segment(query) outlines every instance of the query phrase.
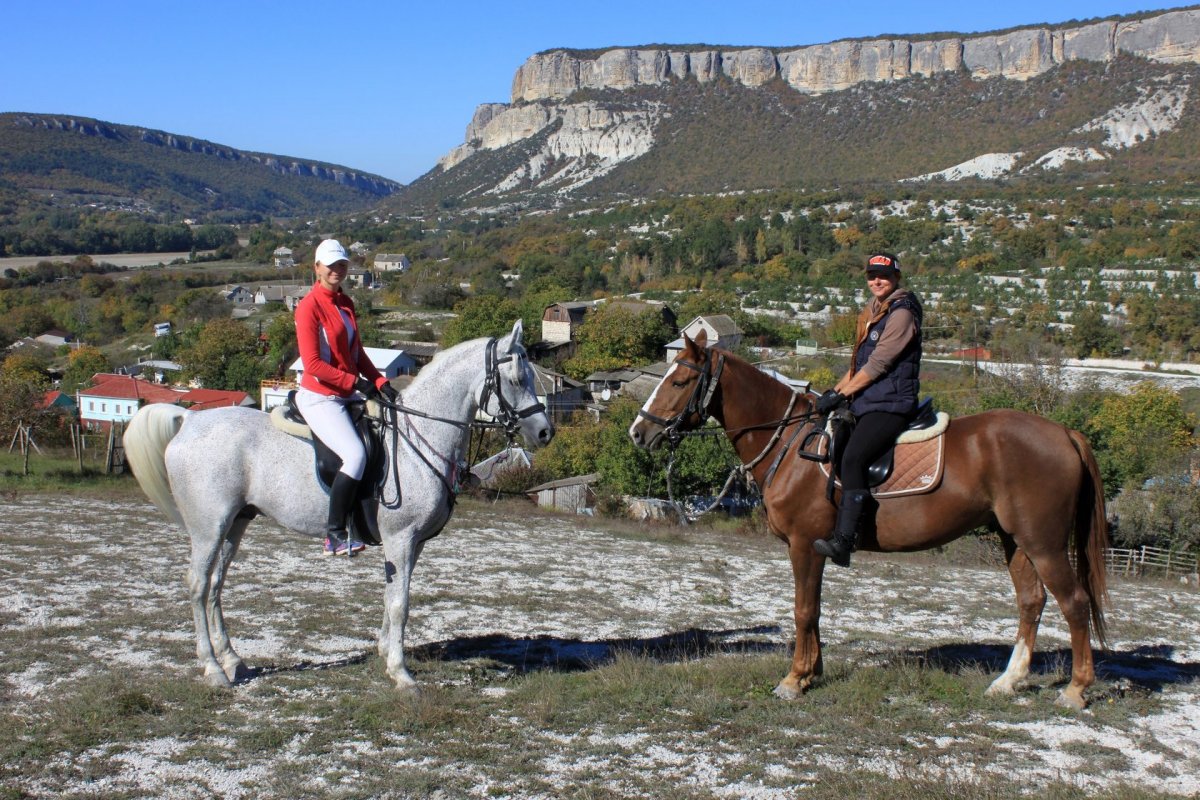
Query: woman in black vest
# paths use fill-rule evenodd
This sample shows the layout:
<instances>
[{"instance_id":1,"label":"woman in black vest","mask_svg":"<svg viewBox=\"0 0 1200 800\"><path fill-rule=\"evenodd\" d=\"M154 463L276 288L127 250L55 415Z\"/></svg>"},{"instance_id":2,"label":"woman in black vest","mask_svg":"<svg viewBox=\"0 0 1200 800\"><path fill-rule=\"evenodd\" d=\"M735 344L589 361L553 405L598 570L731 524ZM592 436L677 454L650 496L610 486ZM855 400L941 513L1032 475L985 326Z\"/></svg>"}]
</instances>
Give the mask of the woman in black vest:
<instances>
[{"instance_id":1,"label":"woman in black vest","mask_svg":"<svg viewBox=\"0 0 1200 800\"><path fill-rule=\"evenodd\" d=\"M881 253L870 256L866 265L866 277L872 300L859 316L850 368L834 387L818 399L815 410L825 415L848 401L857 422L843 452L840 471L842 494L834 530L829 537L814 542L814 549L841 566L849 566L851 553L857 544L859 522L870 495L867 472L871 464L886 452L914 415L918 405L920 360L922 352L922 308L915 295L900 285L900 264L894 255Z\"/></svg>"}]
</instances>

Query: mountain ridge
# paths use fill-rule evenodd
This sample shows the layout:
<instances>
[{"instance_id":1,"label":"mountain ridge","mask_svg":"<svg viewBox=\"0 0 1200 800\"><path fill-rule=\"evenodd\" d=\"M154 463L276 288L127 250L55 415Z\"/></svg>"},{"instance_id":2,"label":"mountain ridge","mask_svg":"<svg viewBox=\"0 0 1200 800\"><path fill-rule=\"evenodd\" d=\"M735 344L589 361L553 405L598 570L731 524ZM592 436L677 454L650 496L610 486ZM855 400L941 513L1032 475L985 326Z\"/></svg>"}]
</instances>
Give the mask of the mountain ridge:
<instances>
[{"instance_id":1,"label":"mountain ridge","mask_svg":"<svg viewBox=\"0 0 1200 800\"><path fill-rule=\"evenodd\" d=\"M467 127L463 142L386 204L413 207L435 202L489 206L600 198L605 193L746 191L798 185L824 189L842 182L968 179L1050 179L1064 172L1075 178L1130 173L1128 166L1136 160L1144 178L1161 178L1161 171L1127 155L1159 138L1195 138L1197 120L1189 100L1200 62L1200 6L1049 26L1030 26L944 38L937 35L846 40L794 49L750 47L727 50L677 46L572 51L557 48L530 56L514 74L511 103L481 103ZM872 118L874 107L887 107L908 128L880 133ZM705 104L724 140L704 135L705 120L688 106ZM838 159L840 171L796 166L801 157L820 163ZM937 138L937 148L904 140L916 131ZM826 148L812 148L801 137L829 137ZM1024 117L1031 104L1052 122ZM670 145L681 137L691 142L690 153ZM1152 110L1156 99L1171 106L1164 115ZM456 169L472 172L471 182L455 178ZM1187 160L1186 172L1200 168L1200 157ZM864 121L858 128L845 124L847 114ZM775 139L764 140L757 129L773 130Z\"/></svg>"},{"instance_id":2,"label":"mountain ridge","mask_svg":"<svg viewBox=\"0 0 1200 800\"><path fill-rule=\"evenodd\" d=\"M154 213L202 215L217 211L227 216L280 215L350 211L367 208L402 188L399 182L327 162L244 150L187 135L104 121L82 115L0 112L0 157L6 184L42 197L53 196L58 204L103 206Z\"/></svg>"}]
</instances>

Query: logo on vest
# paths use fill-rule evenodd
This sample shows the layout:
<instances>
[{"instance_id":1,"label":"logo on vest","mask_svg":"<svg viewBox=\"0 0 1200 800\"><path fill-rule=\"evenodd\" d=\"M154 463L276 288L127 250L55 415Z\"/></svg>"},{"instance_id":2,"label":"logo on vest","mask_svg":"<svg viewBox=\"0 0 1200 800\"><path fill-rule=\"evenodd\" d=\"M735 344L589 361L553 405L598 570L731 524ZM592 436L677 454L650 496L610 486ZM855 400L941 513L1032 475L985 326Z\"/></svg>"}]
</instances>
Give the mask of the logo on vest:
<instances>
[{"instance_id":1,"label":"logo on vest","mask_svg":"<svg viewBox=\"0 0 1200 800\"><path fill-rule=\"evenodd\" d=\"M873 342L877 342L880 337L880 332L877 330L872 330L869 335L870 340Z\"/></svg>"}]
</instances>

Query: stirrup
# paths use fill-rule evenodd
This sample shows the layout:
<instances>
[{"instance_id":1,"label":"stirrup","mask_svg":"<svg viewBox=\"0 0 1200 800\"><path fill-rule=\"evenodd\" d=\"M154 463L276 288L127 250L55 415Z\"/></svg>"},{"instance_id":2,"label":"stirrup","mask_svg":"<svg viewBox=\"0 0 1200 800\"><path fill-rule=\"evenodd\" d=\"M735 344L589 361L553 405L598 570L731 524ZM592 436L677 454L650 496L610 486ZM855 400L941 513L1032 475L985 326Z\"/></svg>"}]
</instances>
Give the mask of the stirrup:
<instances>
[{"instance_id":1,"label":"stirrup","mask_svg":"<svg viewBox=\"0 0 1200 800\"><path fill-rule=\"evenodd\" d=\"M819 554L831 560L837 565L843 567L849 567L852 553L853 547L847 547L843 549L836 540L831 537L830 539L818 539L813 542L813 549Z\"/></svg>"}]
</instances>

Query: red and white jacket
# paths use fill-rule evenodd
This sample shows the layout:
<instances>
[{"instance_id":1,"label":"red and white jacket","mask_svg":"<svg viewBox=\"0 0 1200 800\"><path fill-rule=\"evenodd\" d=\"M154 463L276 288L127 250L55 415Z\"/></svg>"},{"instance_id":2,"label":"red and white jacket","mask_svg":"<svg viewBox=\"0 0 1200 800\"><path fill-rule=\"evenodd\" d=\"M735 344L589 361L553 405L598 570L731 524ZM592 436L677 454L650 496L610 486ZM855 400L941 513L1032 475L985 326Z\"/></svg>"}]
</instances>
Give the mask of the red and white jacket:
<instances>
[{"instance_id":1,"label":"red and white jacket","mask_svg":"<svg viewBox=\"0 0 1200 800\"><path fill-rule=\"evenodd\" d=\"M296 336L303 367L300 386L323 395L346 397L352 394L355 382L360 374L379 388L387 381L369 359L363 347L358 332L353 301L343 291L333 292L317 282L308 294L298 304L295 311Z\"/></svg>"}]
</instances>

